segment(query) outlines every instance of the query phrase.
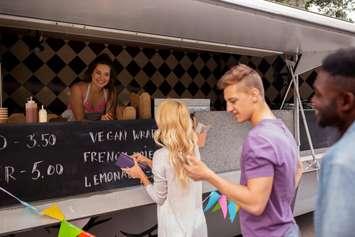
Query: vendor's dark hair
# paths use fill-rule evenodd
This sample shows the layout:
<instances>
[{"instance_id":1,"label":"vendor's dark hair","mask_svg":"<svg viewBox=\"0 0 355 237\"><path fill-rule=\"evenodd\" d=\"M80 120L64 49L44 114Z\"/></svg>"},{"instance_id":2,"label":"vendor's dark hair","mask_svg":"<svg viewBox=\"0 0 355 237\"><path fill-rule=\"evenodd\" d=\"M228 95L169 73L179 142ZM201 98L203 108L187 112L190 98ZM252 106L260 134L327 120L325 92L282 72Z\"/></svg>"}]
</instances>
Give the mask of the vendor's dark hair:
<instances>
[{"instance_id":1,"label":"vendor's dark hair","mask_svg":"<svg viewBox=\"0 0 355 237\"><path fill-rule=\"evenodd\" d=\"M108 101L112 101L112 102L109 108L106 108L106 111L111 112L114 117L115 117L117 103L117 99L118 93L115 85L116 79L116 73L114 69L112 60L111 59L107 54L103 53L97 57L89 64L88 68L85 73L84 81L89 82L91 82L92 78L92 74L98 64L101 64L106 65L110 67L110 78L109 82L105 87L108 91Z\"/></svg>"}]
</instances>

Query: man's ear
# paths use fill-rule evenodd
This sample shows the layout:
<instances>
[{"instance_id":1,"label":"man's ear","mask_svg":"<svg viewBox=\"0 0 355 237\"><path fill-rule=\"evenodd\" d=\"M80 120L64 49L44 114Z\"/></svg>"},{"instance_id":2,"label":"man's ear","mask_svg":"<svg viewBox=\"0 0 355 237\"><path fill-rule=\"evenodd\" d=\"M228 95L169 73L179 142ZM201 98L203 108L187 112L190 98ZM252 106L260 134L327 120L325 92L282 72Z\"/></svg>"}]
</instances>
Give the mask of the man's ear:
<instances>
[{"instance_id":1,"label":"man's ear","mask_svg":"<svg viewBox=\"0 0 355 237\"><path fill-rule=\"evenodd\" d=\"M355 96L353 93L349 92L342 92L338 97L338 105L341 112L345 112L346 113L355 109Z\"/></svg>"},{"instance_id":2,"label":"man's ear","mask_svg":"<svg viewBox=\"0 0 355 237\"><path fill-rule=\"evenodd\" d=\"M252 102L258 102L260 95L260 91L256 88L252 87L254 88L251 88L249 92L250 92L250 94L252 97Z\"/></svg>"}]
</instances>

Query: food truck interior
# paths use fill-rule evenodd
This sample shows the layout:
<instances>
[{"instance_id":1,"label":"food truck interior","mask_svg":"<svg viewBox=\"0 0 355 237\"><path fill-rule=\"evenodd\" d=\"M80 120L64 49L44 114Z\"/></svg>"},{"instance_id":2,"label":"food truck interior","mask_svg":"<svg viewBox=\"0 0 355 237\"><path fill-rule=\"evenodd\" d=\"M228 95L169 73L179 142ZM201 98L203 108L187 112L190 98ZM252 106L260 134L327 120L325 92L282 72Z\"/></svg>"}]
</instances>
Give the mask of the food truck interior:
<instances>
[{"instance_id":1,"label":"food truck interior","mask_svg":"<svg viewBox=\"0 0 355 237\"><path fill-rule=\"evenodd\" d=\"M210 126L205 147L201 149L202 157L207 164L224 177L238 182L240 146L250 126L235 124L225 110L223 95L216 86L218 80L228 68L241 62L257 70L263 80L267 102L279 117L283 119L299 141L301 158L306 166L296 200L295 215L300 215L314 210L314 200L317 183L318 161L323 152L333 143L337 135L334 130L319 128L314 121L314 115L309 102L314 92L312 86L316 76L315 69L327 53L343 47L355 46L355 30L349 23L263 1L247 2L239 0L231 1L176 1L170 4L162 0L140 3L128 1L88 1L85 6L75 1L67 1L14 0L0 2L1 107L7 108L8 116L6 123L0 125L0 155L4 161L0 166L0 185L41 209L54 201L61 207L68 220L78 220L89 217L95 217L87 229L98 236L120 236L124 233L139 234L148 230L155 231L156 217L155 206L138 183L129 181L123 177L97 183L95 171L114 175L111 164L91 164L83 169L83 177L76 175L89 159L88 149L99 152L115 150L128 152L141 151L151 154L155 149L151 135L154 128L154 99L178 98L187 100L193 105L197 100L209 101L209 107L195 114L200 121ZM116 72L115 85L119 93L117 100L120 106L133 106L139 112L134 96L149 93L151 119L142 119L139 115L114 121L76 122L66 122L61 116L68 104L70 86L82 79L88 66L95 58L105 52L111 57ZM0 235L33 236L56 236L58 229L57 221L34 216L1 192L0 198L3 202L0 207ZM206 213L210 236L230 236L240 234L237 223L228 223L217 213ZM72 185L69 176L61 179L59 170L56 177L45 177L43 182L34 182L34 168L43 173L43 165L52 157L64 167L64 177L68 169L73 172ZM47 110L49 123L25 124L25 104L30 96ZM18 168L32 170L32 177L9 176L9 170L14 172ZM20 148L10 143L17 139L27 145ZM206 184L203 189L206 194L215 189ZM26 154L29 160L26 167L20 166ZM222 138L233 138L234 144L225 143ZM45 160L40 169L36 165L39 159ZM133 138L125 138L125 132L135 134ZM106 140L99 139L103 132ZM139 216L139 223L133 221ZM308 123L302 123L304 117Z\"/></svg>"}]
</instances>

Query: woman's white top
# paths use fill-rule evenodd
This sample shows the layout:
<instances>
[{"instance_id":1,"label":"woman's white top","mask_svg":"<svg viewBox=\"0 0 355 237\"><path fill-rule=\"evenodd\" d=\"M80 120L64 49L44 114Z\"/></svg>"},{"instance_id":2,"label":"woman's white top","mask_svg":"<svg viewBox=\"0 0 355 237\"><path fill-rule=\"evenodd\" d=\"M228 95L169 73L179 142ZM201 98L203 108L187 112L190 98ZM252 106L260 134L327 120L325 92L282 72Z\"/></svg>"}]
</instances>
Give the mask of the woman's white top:
<instances>
[{"instance_id":1,"label":"woman's white top","mask_svg":"<svg viewBox=\"0 0 355 237\"><path fill-rule=\"evenodd\" d=\"M152 170L154 177L154 183L145 187L150 196L157 204L158 232L158 237L207 237L207 227L202 205L202 182L191 181L184 189L181 185L169 160L167 148L161 148L154 153L153 160ZM200 160L200 154L197 148L196 151L196 158Z\"/></svg>"}]
</instances>

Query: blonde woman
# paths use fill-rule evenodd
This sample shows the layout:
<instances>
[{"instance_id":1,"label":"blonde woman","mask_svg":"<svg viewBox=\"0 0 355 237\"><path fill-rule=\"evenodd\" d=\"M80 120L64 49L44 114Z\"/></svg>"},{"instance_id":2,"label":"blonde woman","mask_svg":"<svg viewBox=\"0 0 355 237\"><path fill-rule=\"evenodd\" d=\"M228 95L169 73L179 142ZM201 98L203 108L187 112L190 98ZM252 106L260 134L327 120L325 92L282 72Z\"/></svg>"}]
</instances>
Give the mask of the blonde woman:
<instances>
[{"instance_id":1,"label":"blonde woman","mask_svg":"<svg viewBox=\"0 0 355 237\"><path fill-rule=\"evenodd\" d=\"M196 158L200 159L199 151L196 142L197 138L192 126L192 124L187 107L183 103L173 100L169 100L160 104L157 110L156 117L157 129L154 136L155 142L163 147L154 153L153 161L139 154L134 155L135 161L135 166L124 170L129 176L140 179L151 198L157 203L158 227L158 237L203 237L207 236L207 228L202 206L202 183L191 180L187 175L183 165L187 163L186 155L191 154L195 154ZM154 177L154 184L151 184L149 180L137 163L142 163L146 165L151 166Z\"/></svg>"}]
</instances>

